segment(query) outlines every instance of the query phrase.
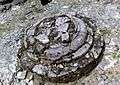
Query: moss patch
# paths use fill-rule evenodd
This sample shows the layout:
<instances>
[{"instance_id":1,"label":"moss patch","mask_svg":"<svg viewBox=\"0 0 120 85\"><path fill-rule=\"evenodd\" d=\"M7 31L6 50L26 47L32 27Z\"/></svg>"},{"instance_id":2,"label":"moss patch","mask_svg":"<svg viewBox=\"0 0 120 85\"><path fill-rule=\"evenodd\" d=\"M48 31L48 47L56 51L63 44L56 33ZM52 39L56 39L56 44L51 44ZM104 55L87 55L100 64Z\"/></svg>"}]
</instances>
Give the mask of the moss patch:
<instances>
[{"instance_id":1,"label":"moss patch","mask_svg":"<svg viewBox=\"0 0 120 85\"><path fill-rule=\"evenodd\" d=\"M120 58L120 52L114 52L112 55L113 58L115 59Z\"/></svg>"},{"instance_id":2,"label":"moss patch","mask_svg":"<svg viewBox=\"0 0 120 85\"><path fill-rule=\"evenodd\" d=\"M4 36L6 34L11 30L13 29L14 25L15 24L7 22L3 24L0 24L0 37Z\"/></svg>"}]
</instances>

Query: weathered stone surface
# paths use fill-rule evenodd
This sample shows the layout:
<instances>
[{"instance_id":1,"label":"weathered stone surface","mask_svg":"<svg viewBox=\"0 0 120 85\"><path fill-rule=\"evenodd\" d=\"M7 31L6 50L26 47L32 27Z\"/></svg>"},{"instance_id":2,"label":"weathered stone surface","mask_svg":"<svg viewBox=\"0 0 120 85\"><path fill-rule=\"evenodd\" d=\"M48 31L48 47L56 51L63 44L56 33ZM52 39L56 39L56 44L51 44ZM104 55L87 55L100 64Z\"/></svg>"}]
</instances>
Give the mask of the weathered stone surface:
<instances>
[{"instance_id":1,"label":"weathered stone surface","mask_svg":"<svg viewBox=\"0 0 120 85\"><path fill-rule=\"evenodd\" d=\"M11 8L12 6L22 4L26 2L28 0L0 0L0 12L5 12Z\"/></svg>"},{"instance_id":2,"label":"weathered stone surface","mask_svg":"<svg viewBox=\"0 0 120 85\"><path fill-rule=\"evenodd\" d=\"M53 17L49 17L44 19L39 23L38 22L37 26L33 28L31 28L35 30L33 35L27 35L30 29L27 29L25 37L27 36L26 40L25 41L23 36L23 42L24 42L18 52L18 59L19 57L21 67L39 75L40 76L44 76L42 80L53 82L58 82L60 83L65 82L63 83L71 82L84 76L91 72L98 64L101 61L105 47L105 45L104 41L100 35L96 35L96 26L92 19L85 17L80 16L79 14L72 15L66 14L61 15L57 15ZM31 42L34 40L34 43L31 43L28 41L30 36L32 36L33 40ZM29 49L32 52L28 54ZM90 57L85 58L86 55ZM35 58L39 58L37 60L33 59ZM66 46L67 47L69 48L65 50ZM27 42L27 45L23 44Z\"/></svg>"},{"instance_id":3,"label":"weathered stone surface","mask_svg":"<svg viewBox=\"0 0 120 85\"><path fill-rule=\"evenodd\" d=\"M95 71L83 80L81 82L81 79L75 83L74 84L70 83L66 84L57 84L58 85L83 85L108 85L115 84L115 85L119 84L120 78L120 70L119 72L120 66L120 50L116 50L119 48L120 49L120 23L120 16L119 12L120 8L120 0L72 0L53 0L52 2L45 6L41 8L40 1L41 0L28 0L28 2L23 5L12 6L12 9L2 13L0 13L0 37L0 48L0 80L1 84L5 85L9 85L9 82L11 82L13 73L11 73L16 71L16 56L17 48L19 48L17 44L20 37L15 36L20 34L21 37L20 29L24 29L28 28L33 25L34 27L39 21L39 19L43 18L43 16L48 17L57 13L66 12L66 13L71 12L78 12L82 14L83 16L87 16L93 18L96 22L97 20L97 26L101 33L105 32L104 33L108 37L104 36L106 43L107 44L105 54L102 61L95 70ZM25 83L21 82L15 83L14 81L14 85L22 85ZM46 85L56 85L56 83L55 84L48 82L50 83L44 82L48 84L44 84ZM106 75L107 79L102 77L102 75ZM67 61L70 58L66 58ZM16 30L20 30L19 31L15 32ZM66 50L69 48L65 48Z\"/></svg>"}]
</instances>

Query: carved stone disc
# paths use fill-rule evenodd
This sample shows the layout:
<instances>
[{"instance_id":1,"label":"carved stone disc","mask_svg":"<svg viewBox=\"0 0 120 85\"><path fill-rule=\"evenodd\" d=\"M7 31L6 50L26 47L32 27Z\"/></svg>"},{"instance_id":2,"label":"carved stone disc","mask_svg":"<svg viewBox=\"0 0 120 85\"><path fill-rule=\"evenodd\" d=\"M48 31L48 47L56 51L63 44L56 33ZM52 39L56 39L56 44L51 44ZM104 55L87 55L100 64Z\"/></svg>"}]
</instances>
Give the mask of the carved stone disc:
<instances>
[{"instance_id":1,"label":"carved stone disc","mask_svg":"<svg viewBox=\"0 0 120 85\"><path fill-rule=\"evenodd\" d=\"M96 33L96 27L95 23L92 19L85 17L83 17L77 14L75 15L70 15L64 14L62 15L58 15L46 18L44 18L38 25L33 28L31 28L27 29L26 35L23 37L22 41L22 46L19 50L18 55L20 66L24 69L26 69L37 74L43 78L43 80L49 81L51 82L64 83L71 82L80 78L86 75L92 71L98 64L101 60L103 55L105 45L104 41L100 35L99 37Z\"/></svg>"}]
</instances>

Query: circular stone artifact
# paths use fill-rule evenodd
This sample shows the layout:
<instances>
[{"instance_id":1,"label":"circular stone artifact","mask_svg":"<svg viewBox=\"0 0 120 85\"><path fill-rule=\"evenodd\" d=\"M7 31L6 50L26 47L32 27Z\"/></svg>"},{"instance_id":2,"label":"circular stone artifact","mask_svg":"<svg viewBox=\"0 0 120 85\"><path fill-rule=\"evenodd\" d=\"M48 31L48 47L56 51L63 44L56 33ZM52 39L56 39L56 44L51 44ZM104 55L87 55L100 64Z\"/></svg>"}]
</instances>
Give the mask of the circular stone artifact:
<instances>
[{"instance_id":1,"label":"circular stone artifact","mask_svg":"<svg viewBox=\"0 0 120 85\"><path fill-rule=\"evenodd\" d=\"M96 26L94 21L90 18L85 17L81 16L78 14L73 15L67 14L63 14L59 15L53 16L46 18L42 20L34 27L27 29L26 34L23 38L22 41L22 46L19 50L18 53L18 57L19 63L22 68L23 69L28 70L39 75L42 79L43 80L51 82L60 83L65 83L72 82L90 73L98 64L101 61L105 47L105 43L101 36L96 33Z\"/></svg>"}]
</instances>

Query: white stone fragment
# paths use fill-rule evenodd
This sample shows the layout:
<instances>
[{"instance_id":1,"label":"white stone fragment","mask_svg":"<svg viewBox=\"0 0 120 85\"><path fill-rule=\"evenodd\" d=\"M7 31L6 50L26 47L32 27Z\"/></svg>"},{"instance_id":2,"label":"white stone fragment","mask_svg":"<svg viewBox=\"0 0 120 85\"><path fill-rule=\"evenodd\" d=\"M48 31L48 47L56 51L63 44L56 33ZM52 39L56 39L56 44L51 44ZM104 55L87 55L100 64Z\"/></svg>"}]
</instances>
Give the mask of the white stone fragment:
<instances>
[{"instance_id":1,"label":"white stone fragment","mask_svg":"<svg viewBox=\"0 0 120 85\"><path fill-rule=\"evenodd\" d=\"M30 81L32 81L33 77L33 74L30 72L28 72L25 80L28 84Z\"/></svg>"},{"instance_id":2,"label":"white stone fragment","mask_svg":"<svg viewBox=\"0 0 120 85\"><path fill-rule=\"evenodd\" d=\"M39 65L35 65L33 69L32 68L33 72L35 72L39 74L45 75L46 74L46 70L47 70L45 67L40 64Z\"/></svg>"},{"instance_id":3,"label":"white stone fragment","mask_svg":"<svg viewBox=\"0 0 120 85\"><path fill-rule=\"evenodd\" d=\"M59 68L63 68L65 67L61 64L59 64L58 66Z\"/></svg>"},{"instance_id":4,"label":"white stone fragment","mask_svg":"<svg viewBox=\"0 0 120 85\"><path fill-rule=\"evenodd\" d=\"M63 34L62 35L62 41L70 39L69 38L69 34L67 33Z\"/></svg>"},{"instance_id":5,"label":"white stone fragment","mask_svg":"<svg viewBox=\"0 0 120 85\"><path fill-rule=\"evenodd\" d=\"M90 57L87 53L85 57L88 58Z\"/></svg>"},{"instance_id":6,"label":"white stone fragment","mask_svg":"<svg viewBox=\"0 0 120 85\"><path fill-rule=\"evenodd\" d=\"M17 73L17 78L20 79L24 79L26 75L26 72L28 71L22 71Z\"/></svg>"},{"instance_id":7,"label":"white stone fragment","mask_svg":"<svg viewBox=\"0 0 120 85\"><path fill-rule=\"evenodd\" d=\"M27 84L29 85L33 85L33 80L32 80Z\"/></svg>"},{"instance_id":8,"label":"white stone fragment","mask_svg":"<svg viewBox=\"0 0 120 85\"><path fill-rule=\"evenodd\" d=\"M55 44L50 46L52 48L57 48L61 46L60 44Z\"/></svg>"},{"instance_id":9,"label":"white stone fragment","mask_svg":"<svg viewBox=\"0 0 120 85\"><path fill-rule=\"evenodd\" d=\"M73 72L77 70L78 67L73 67L72 70Z\"/></svg>"},{"instance_id":10,"label":"white stone fragment","mask_svg":"<svg viewBox=\"0 0 120 85\"><path fill-rule=\"evenodd\" d=\"M68 21L70 20L66 17L60 17L56 19L56 25L59 26Z\"/></svg>"},{"instance_id":11,"label":"white stone fragment","mask_svg":"<svg viewBox=\"0 0 120 85\"><path fill-rule=\"evenodd\" d=\"M78 63L74 63L73 67L74 65L74 67L78 66Z\"/></svg>"},{"instance_id":12,"label":"white stone fragment","mask_svg":"<svg viewBox=\"0 0 120 85\"><path fill-rule=\"evenodd\" d=\"M36 28L32 27L27 31L27 36L29 36L34 35L35 31L34 29Z\"/></svg>"},{"instance_id":13,"label":"white stone fragment","mask_svg":"<svg viewBox=\"0 0 120 85\"><path fill-rule=\"evenodd\" d=\"M48 76L51 77L56 77L57 75L51 71L49 71Z\"/></svg>"},{"instance_id":14,"label":"white stone fragment","mask_svg":"<svg viewBox=\"0 0 120 85\"><path fill-rule=\"evenodd\" d=\"M26 49L28 45L26 41L26 35L23 40L23 42Z\"/></svg>"},{"instance_id":15,"label":"white stone fragment","mask_svg":"<svg viewBox=\"0 0 120 85\"><path fill-rule=\"evenodd\" d=\"M57 30L58 28L58 31L62 32L66 32L69 26L69 24L67 23L65 23L63 24L59 26L58 26Z\"/></svg>"},{"instance_id":16,"label":"white stone fragment","mask_svg":"<svg viewBox=\"0 0 120 85\"><path fill-rule=\"evenodd\" d=\"M35 38L37 39L43 43L48 43L49 41L48 37L46 35L42 34L40 35L39 35Z\"/></svg>"},{"instance_id":17,"label":"white stone fragment","mask_svg":"<svg viewBox=\"0 0 120 85\"><path fill-rule=\"evenodd\" d=\"M34 60L38 60L39 59L32 54L33 53L28 52L27 51L27 55Z\"/></svg>"},{"instance_id":18,"label":"white stone fragment","mask_svg":"<svg viewBox=\"0 0 120 85\"><path fill-rule=\"evenodd\" d=\"M20 6L13 6L11 10L15 10L13 11L20 9Z\"/></svg>"},{"instance_id":19,"label":"white stone fragment","mask_svg":"<svg viewBox=\"0 0 120 85\"><path fill-rule=\"evenodd\" d=\"M69 6L64 6L61 8L69 8Z\"/></svg>"},{"instance_id":20,"label":"white stone fragment","mask_svg":"<svg viewBox=\"0 0 120 85\"><path fill-rule=\"evenodd\" d=\"M1 85L2 85L1 81L0 84Z\"/></svg>"}]
</instances>

